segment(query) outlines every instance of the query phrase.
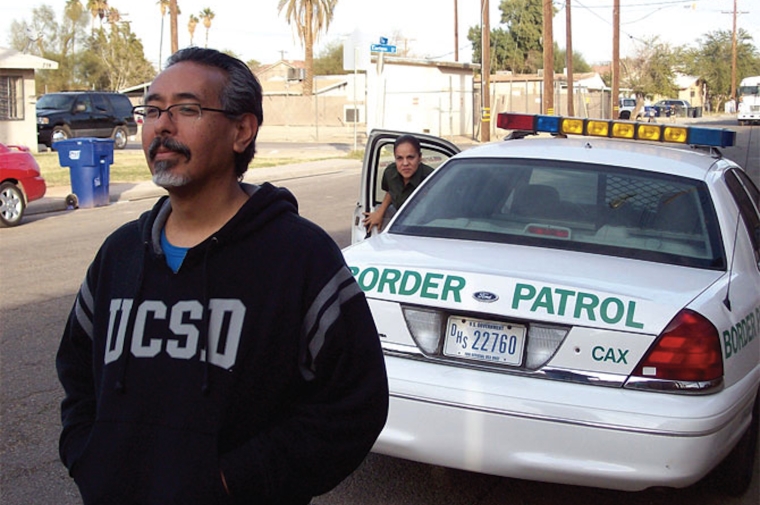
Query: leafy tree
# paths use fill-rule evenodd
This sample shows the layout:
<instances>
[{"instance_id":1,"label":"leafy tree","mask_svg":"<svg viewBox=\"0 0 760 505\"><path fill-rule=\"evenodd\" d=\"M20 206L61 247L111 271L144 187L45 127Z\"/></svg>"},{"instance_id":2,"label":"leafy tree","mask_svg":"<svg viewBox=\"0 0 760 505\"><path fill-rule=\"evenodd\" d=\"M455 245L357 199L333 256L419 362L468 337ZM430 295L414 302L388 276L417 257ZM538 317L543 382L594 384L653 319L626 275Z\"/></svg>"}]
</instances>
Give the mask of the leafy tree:
<instances>
[{"instance_id":1,"label":"leafy tree","mask_svg":"<svg viewBox=\"0 0 760 505\"><path fill-rule=\"evenodd\" d=\"M557 43L555 41L553 50L554 60L554 69L555 73L563 73L565 68L567 67L566 57L567 53L565 49L560 49ZM581 53L574 51L572 60L574 73L584 73L592 71L592 67L584 58Z\"/></svg>"},{"instance_id":2,"label":"leafy tree","mask_svg":"<svg viewBox=\"0 0 760 505\"><path fill-rule=\"evenodd\" d=\"M490 30L490 43L491 67L492 71L507 70L517 73L535 73L538 69L543 67L543 48L542 43L543 21L543 5L542 0L502 0L499 6L501 13L501 26ZM481 62L482 54L481 27L476 26L469 29L467 37L473 47L473 62Z\"/></svg>"},{"instance_id":3,"label":"leafy tree","mask_svg":"<svg viewBox=\"0 0 760 505\"><path fill-rule=\"evenodd\" d=\"M278 10L281 14L284 8L286 18L289 24L295 25L299 38L304 45L305 57L305 74L302 88L304 95L311 96L313 92L314 58L314 44L321 30L327 31L332 20L337 0L278 0Z\"/></svg>"},{"instance_id":4,"label":"leafy tree","mask_svg":"<svg viewBox=\"0 0 760 505\"><path fill-rule=\"evenodd\" d=\"M82 15L76 20L72 20L75 9L66 9L62 18L61 22L57 22L55 14L51 7L45 5L32 9L32 18L30 22L24 21L18 22L14 20L11 24L11 46L15 49L58 62L59 66L57 70L44 70L35 73L37 89L44 90L69 89L79 87L83 84L75 73L78 58L75 52L75 41L78 37L82 41L86 36L85 27L87 23L86 16Z\"/></svg>"},{"instance_id":5,"label":"leafy tree","mask_svg":"<svg viewBox=\"0 0 760 505\"><path fill-rule=\"evenodd\" d=\"M677 52L681 63L681 70L686 74L702 77L707 85L708 97L712 110L720 110L725 102L730 99L732 84L731 80L732 42L733 35L731 31L718 30L706 34L697 41L696 48L679 48ZM742 77L754 75L760 75L760 54L752 44L752 37L743 29L739 29L737 33L737 86Z\"/></svg>"},{"instance_id":6,"label":"leafy tree","mask_svg":"<svg viewBox=\"0 0 760 505\"><path fill-rule=\"evenodd\" d=\"M254 71L260 67L261 67L261 62L258 61L254 59L253 59L246 61L246 65L253 71Z\"/></svg>"},{"instance_id":7,"label":"leafy tree","mask_svg":"<svg viewBox=\"0 0 760 505\"><path fill-rule=\"evenodd\" d=\"M121 19L120 13L115 9L103 10L104 21L111 29L98 28L87 38L86 31L88 20L87 12L83 8L77 20L75 15L76 7L72 1L68 3L60 22L56 20L55 14L51 7L45 6L33 9L31 22L14 20L11 25L11 44L13 48L59 62L58 70L43 70L35 73L36 87L42 92L79 89L90 89L115 90L151 79L156 71L145 58L142 44L131 31L129 24ZM30 38L28 34L37 34L33 44L29 44ZM74 45L75 39L83 42Z\"/></svg>"},{"instance_id":8,"label":"leafy tree","mask_svg":"<svg viewBox=\"0 0 760 505\"><path fill-rule=\"evenodd\" d=\"M499 6L501 13L501 23L506 25L509 32L515 42L518 51L523 54L526 69L532 72L541 67L529 68L534 66L537 60L543 67L543 44L542 40L543 30L543 0L502 0Z\"/></svg>"},{"instance_id":9,"label":"leafy tree","mask_svg":"<svg viewBox=\"0 0 760 505\"><path fill-rule=\"evenodd\" d=\"M620 86L626 88L630 88L637 98L637 108L631 116L634 117L642 106L645 97L656 95L675 96L678 90L675 84L675 76L676 62L675 53L668 44L660 42L658 37L652 37L636 47L634 56L621 59L620 64Z\"/></svg>"},{"instance_id":10,"label":"leafy tree","mask_svg":"<svg viewBox=\"0 0 760 505\"><path fill-rule=\"evenodd\" d=\"M314 75L342 75L347 73L343 68L343 43L339 41L333 41L323 48L318 57L314 59Z\"/></svg>"}]
</instances>

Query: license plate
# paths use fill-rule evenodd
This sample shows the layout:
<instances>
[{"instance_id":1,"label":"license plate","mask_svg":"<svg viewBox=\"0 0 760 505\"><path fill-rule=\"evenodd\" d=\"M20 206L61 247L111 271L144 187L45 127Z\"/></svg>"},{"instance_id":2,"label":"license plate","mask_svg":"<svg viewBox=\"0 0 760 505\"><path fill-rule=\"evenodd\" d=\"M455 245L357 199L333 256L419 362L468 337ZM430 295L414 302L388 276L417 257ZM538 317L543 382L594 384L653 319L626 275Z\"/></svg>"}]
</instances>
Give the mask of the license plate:
<instances>
[{"instance_id":1,"label":"license plate","mask_svg":"<svg viewBox=\"0 0 760 505\"><path fill-rule=\"evenodd\" d=\"M485 320L460 317L449 317L447 324L447 329L444 346L444 355L479 361L520 366L522 360L526 330L526 326Z\"/></svg>"}]
</instances>

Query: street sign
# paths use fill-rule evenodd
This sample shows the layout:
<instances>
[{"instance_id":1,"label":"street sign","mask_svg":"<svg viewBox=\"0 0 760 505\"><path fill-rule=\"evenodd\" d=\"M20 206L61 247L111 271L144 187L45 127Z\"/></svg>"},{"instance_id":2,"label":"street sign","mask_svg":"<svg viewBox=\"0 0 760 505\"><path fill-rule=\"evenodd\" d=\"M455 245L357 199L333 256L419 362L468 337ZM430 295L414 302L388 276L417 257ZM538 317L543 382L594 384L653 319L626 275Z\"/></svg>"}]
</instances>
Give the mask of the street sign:
<instances>
[{"instance_id":1,"label":"street sign","mask_svg":"<svg viewBox=\"0 0 760 505\"><path fill-rule=\"evenodd\" d=\"M371 44L370 48L372 52L392 53L396 53L396 49L397 49L395 45L381 44Z\"/></svg>"}]
</instances>

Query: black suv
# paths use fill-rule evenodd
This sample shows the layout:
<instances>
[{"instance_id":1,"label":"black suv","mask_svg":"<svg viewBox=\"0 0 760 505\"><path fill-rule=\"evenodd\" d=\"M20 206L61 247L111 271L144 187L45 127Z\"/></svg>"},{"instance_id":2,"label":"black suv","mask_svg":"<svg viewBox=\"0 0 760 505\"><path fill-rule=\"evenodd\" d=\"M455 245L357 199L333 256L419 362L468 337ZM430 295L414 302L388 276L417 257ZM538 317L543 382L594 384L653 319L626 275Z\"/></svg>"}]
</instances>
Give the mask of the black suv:
<instances>
[{"instance_id":1,"label":"black suv","mask_svg":"<svg viewBox=\"0 0 760 505\"><path fill-rule=\"evenodd\" d=\"M43 95L37 101L36 107L37 121L38 143L51 147L53 142L74 137L114 138L114 148L123 149L127 146L128 137L137 133L137 124L132 113L132 105L128 97L124 94L108 92L57 92Z\"/></svg>"}]
</instances>

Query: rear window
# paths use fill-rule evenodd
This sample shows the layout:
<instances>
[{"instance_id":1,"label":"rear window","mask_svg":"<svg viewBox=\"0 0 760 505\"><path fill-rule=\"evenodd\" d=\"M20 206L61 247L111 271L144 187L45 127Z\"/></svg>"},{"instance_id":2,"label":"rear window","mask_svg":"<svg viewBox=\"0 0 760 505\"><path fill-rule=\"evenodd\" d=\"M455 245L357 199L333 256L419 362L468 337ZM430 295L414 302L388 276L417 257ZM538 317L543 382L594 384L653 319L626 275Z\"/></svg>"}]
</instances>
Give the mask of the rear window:
<instances>
[{"instance_id":1,"label":"rear window","mask_svg":"<svg viewBox=\"0 0 760 505\"><path fill-rule=\"evenodd\" d=\"M76 97L76 95L68 94L46 94L37 99L36 108L39 110L68 110L71 108L72 104Z\"/></svg>"},{"instance_id":2,"label":"rear window","mask_svg":"<svg viewBox=\"0 0 760 505\"><path fill-rule=\"evenodd\" d=\"M109 98L113 107L117 117L126 117L132 115L132 105L130 100L126 95L118 94L110 94Z\"/></svg>"},{"instance_id":3,"label":"rear window","mask_svg":"<svg viewBox=\"0 0 760 505\"><path fill-rule=\"evenodd\" d=\"M701 181L610 166L552 161L490 159L463 159L453 160L432 175L430 179L413 197L390 229L391 233L547 247L712 269L725 269L726 262L714 208L706 186Z\"/></svg>"}]
</instances>

